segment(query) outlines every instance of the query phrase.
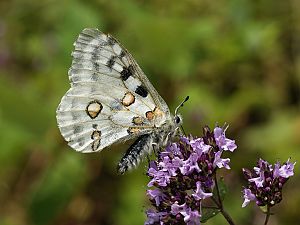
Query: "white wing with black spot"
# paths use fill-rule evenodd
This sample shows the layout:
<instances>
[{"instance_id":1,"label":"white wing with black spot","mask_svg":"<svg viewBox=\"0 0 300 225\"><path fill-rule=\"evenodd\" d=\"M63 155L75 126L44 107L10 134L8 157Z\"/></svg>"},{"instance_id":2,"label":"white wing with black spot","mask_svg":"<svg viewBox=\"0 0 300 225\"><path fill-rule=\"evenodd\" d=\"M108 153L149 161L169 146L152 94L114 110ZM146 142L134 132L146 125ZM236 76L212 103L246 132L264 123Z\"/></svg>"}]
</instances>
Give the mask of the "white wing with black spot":
<instances>
[{"instance_id":1,"label":"white wing with black spot","mask_svg":"<svg viewBox=\"0 0 300 225\"><path fill-rule=\"evenodd\" d=\"M108 146L114 143L122 141L147 133L151 133L156 127L159 127L170 120L170 113L168 107L164 101L159 95L128 51L120 45L118 41L111 36L104 34L98 30L89 28L83 30L74 44L75 49L72 54L73 58L72 65L69 71L69 78L71 83L71 87L63 97L57 109L57 119L59 128L63 136L71 147L77 151L84 152L92 152L99 151Z\"/></svg>"}]
</instances>

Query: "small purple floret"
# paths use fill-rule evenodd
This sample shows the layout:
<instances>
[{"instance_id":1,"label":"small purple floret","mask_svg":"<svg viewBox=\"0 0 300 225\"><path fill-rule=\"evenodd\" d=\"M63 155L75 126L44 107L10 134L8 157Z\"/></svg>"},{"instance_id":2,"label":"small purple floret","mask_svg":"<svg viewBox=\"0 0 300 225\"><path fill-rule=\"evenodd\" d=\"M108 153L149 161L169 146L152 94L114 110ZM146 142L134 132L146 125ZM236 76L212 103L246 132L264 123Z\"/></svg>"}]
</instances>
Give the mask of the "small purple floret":
<instances>
[{"instance_id":1,"label":"small purple floret","mask_svg":"<svg viewBox=\"0 0 300 225\"><path fill-rule=\"evenodd\" d=\"M188 207L186 211L181 213L184 217L184 222L188 225L199 225L201 224L200 221L201 216L198 210L193 210L193 211L189 208Z\"/></svg>"},{"instance_id":2,"label":"small purple floret","mask_svg":"<svg viewBox=\"0 0 300 225\"><path fill-rule=\"evenodd\" d=\"M162 171L158 171L153 168L150 168L148 171L149 176L151 176L153 177L151 181L148 183L148 187L151 187L157 184L162 187L165 187L169 183L170 177L168 173L169 172Z\"/></svg>"},{"instance_id":3,"label":"small purple floret","mask_svg":"<svg viewBox=\"0 0 300 225\"><path fill-rule=\"evenodd\" d=\"M296 162L294 163L289 162L290 159L289 158L285 165L281 166L279 169L279 176L286 178L287 178L294 175L294 172L293 172L295 164L296 164Z\"/></svg>"},{"instance_id":4,"label":"small purple floret","mask_svg":"<svg viewBox=\"0 0 300 225\"><path fill-rule=\"evenodd\" d=\"M183 161L183 165L184 166L180 167L180 170L183 175L187 175L190 174L195 171L198 172L202 171L201 170L199 167L198 162L198 158L199 158L197 153L192 153L189 158L185 161Z\"/></svg>"},{"instance_id":5,"label":"small purple floret","mask_svg":"<svg viewBox=\"0 0 300 225\"><path fill-rule=\"evenodd\" d=\"M154 199L157 207L158 206L159 206L161 201L163 201L166 197L161 190L157 189L151 190L152 189L148 190L147 189L147 193L150 199Z\"/></svg>"},{"instance_id":6,"label":"small purple floret","mask_svg":"<svg viewBox=\"0 0 300 225\"><path fill-rule=\"evenodd\" d=\"M203 138L198 138L194 140L192 140L191 139L190 144L195 151L196 151L199 156L199 158L202 154L203 153L207 153L208 151L211 147L210 145L206 145L203 140Z\"/></svg>"},{"instance_id":7,"label":"small purple floret","mask_svg":"<svg viewBox=\"0 0 300 225\"><path fill-rule=\"evenodd\" d=\"M259 177L252 178L247 181L252 182L254 182L257 187L263 187L263 183L265 180L264 173L262 170L259 174Z\"/></svg>"},{"instance_id":8,"label":"small purple floret","mask_svg":"<svg viewBox=\"0 0 300 225\"><path fill-rule=\"evenodd\" d=\"M256 197L255 196L251 191L250 189L244 189L243 192L244 201L242 205L242 207L243 207L247 206L250 202L251 201L256 201Z\"/></svg>"},{"instance_id":9,"label":"small purple floret","mask_svg":"<svg viewBox=\"0 0 300 225\"><path fill-rule=\"evenodd\" d=\"M153 209L148 209L146 212L147 217L147 221L143 224L146 225L150 225L160 223L158 224L162 225L165 224L161 221L162 217L166 216L169 213L165 212L158 212Z\"/></svg>"},{"instance_id":10,"label":"small purple floret","mask_svg":"<svg viewBox=\"0 0 300 225\"><path fill-rule=\"evenodd\" d=\"M214 160L213 165L218 167L219 168L223 168L223 167L227 169L231 169L230 168L229 164L230 160L229 158L223 159L221 157L222 151L218 151L215 155L215 159Z\"/></svg>"},{"instance_id":11,"label":"small purple floret","mask_svg":"<svg viewBox=\"0 0 300 225\"><path fill-rule=\"evenodd\" d=\"M205 199L212 196L214 194L210 193L205 193L202 189L201 184L202 183L198 181L196 184L197 188L195 193L191 195L197 200L200 200Z\"/></svg>"},{"instance_id":12,"label":"small purple floret","mask_svg":"<svg viewBox=\"0 0 300 225\"><path fill-rule=\"evenodd\" d=\"M237 145L236 145L234 140L229 139L225 137L225 130L219 127L216 127L214 130L214 136L216 143L219 147L221 149L226 151L227 150L231 151L232 153L237 147Z\"/></svg>"},{"instance_id":13,"label":"small purple floret","mask_svg":"<svg viewBox=\"0 0 300 225\"><path fill-rule=\"evenodd\" d=\"M186 211L187 209L187 207L186 203L182 204L183 205L179 205L178 202L175 202L175 203L171 205L171 212L173 215L177 215L178 214Z\"/></svg>"}]
</instances>

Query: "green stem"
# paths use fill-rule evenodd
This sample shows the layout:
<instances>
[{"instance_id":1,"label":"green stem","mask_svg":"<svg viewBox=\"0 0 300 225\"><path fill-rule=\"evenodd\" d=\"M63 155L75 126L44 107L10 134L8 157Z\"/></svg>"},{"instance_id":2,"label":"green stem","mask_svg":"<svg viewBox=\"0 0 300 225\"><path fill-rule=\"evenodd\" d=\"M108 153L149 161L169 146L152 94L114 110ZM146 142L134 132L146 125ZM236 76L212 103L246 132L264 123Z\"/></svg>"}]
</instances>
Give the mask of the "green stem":
<instances>
[{"instance_id":1,"label":"green stem","mask_svg":"<svg viewBox=\"0 0 300 225\"><path fill-rule=\"evenodd\" d=\"M221 212L224 217L230 225L235 225L232 219L228 213L223 209L222 211L221 209Z\"/></svg>"},{"instance_id":2,"label":"green stem","mask_svg":"<svg viewBox=\"0 0 300 225\"><path fill-rule=\"evenodd\" d=\"M220 211L224 217L230 225L235 225L231 217L224 209L219 190L217 178L215 173L214 177L215 185L216 185L217 197L219 199L212 198L216 205L219 207Z\"/></svg>"},{"instance_id":3,"label":"green stem","mask_svg":"<svg viewBox=\"0 0 300 225\"><path fill-rule=\"evenodd\" d=\"M271 207L267 206L266 218L265 219L264 225L267 225L268 222L271 214L270 212L270 208Z\"/></svg>"}]
</instances>

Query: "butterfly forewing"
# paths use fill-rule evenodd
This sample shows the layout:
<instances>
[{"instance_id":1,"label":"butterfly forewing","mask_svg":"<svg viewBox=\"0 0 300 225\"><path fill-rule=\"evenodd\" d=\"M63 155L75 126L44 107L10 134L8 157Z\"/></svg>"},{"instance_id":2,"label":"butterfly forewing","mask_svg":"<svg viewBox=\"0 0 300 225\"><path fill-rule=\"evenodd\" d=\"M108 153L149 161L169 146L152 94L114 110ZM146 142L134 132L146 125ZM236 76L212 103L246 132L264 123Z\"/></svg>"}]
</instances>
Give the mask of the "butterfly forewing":
<instances>
[{"instance_id":1,"label":"butterfly forewing","mask_svg":"<svg viewBox=\"0 0 300 225\"><path fill-rule=\"evenodd\" d=\"M72 65L69 71L69 78L72 86L62 99L57 111L57 117L58 125L62 134L72 148L78 151L85 152L90 152L99 151L108 146L114 143L132 138L147 133L151 133L153 129L165 123L170 117L169 109L164 101L158 94L133 58L126 49L122 47L118 41L109 35L104 34L96 29L84 29L75 43L75 49L72 54L73 58Z\"/></svg>"}]
</instances>

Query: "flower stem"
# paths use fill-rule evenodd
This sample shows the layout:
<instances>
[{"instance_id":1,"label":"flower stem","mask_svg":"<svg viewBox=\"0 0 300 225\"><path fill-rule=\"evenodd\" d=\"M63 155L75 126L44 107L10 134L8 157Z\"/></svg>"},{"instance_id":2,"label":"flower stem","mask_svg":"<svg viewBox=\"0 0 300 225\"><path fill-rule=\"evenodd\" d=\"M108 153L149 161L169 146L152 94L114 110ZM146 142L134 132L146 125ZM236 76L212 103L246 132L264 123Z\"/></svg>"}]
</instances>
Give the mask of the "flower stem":
<instances>
[{"instance_id":1,"label":"flower stem","mask_svg":"<svg viewBox=\"0 0 300 225\"><path fill-rule=\"evenodd\" d=\"M217 200L213 198L212 198L216 205L219 207L220 211L224 217L230 225L235 225L230 215L224 210L223 203L221 198L219 189L218 184L217 177L215 173L214 178L214 179L216 187L217 196L218 200Z\"/></svg>"},{"instance_id":2,"label":"flower stem","mask_svg":"<svg viewBox=\"0 0 300 225\"><path fill-rule=\"evenodd\" d=\"M228 213L223 209L222 208L221 212L224 217L230 225L235 225L232 219Z\"/></svg>"},{"instance_id":3,"label":"flower stem","mask_svg":"<svg viewBox=\"0 0 300 225\"><path fill-rule=\"evenodd\" d=\"M270 212L270 208L271 207L267 206L266 218L265 219L264 225L267 225L268 222L271 214Z\"/></svg>"}]
</instances>

